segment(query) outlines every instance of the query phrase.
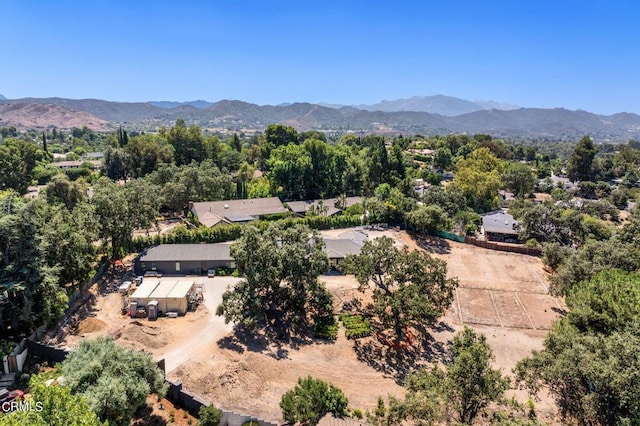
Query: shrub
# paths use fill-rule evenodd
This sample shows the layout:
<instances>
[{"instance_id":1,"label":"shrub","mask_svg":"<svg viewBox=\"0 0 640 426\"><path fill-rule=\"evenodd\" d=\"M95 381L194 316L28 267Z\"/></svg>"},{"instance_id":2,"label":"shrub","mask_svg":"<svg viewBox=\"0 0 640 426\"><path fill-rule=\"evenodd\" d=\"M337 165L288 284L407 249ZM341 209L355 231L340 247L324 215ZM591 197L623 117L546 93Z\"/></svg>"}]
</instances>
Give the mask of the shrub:
<instances>
[{"instance_id":1,"label":"shrub","mask_svg":"<svg viewBox=\"0 0 640 426\"><path fill-rule=\"evenodd\" d=\"M338 325L335 320L334 316L324 316L326 317L321 317L316 320L314 328L314 337L320 339L333 340L337 339Z\"/></svg>"},{"instance_id":2,"label":"shrub","mask_svg":"<svg viewBox=\"0 0 640 426\"><path fill-rule=\"evenodd\" d=\"M222 411L211 405L206 407L204 406L200 408L198 415L199 419L198 422L198 426L218 426L222 418Z\"/></svg>"},{"instance_id":3,"label":"shrub","mask_svg":"<svg viewBox=\"0 0 640 426\"><path fill-rule=\"evenodd\" d=\"M344 314L340 316L340 320L345 327L345 334L348 339L355 339L371 335L371 328L369 320L361 315Z\"/></svg>"},{"instance_id":4,"label":"shrub","mask_svg":"<svg viewBox=\"0 0 640 426\"><path fill-rule=\"evenodd\" d=\"M342 391L338 388L321 380L308 376L305 378L299 378L298 383L294 388L283 395L280 404L283 414L283 418L290 423L303 423L316 424L326 413L331 413L337 416L343 416L347 414L348 400Z\"/></svg>"}]
</instances>

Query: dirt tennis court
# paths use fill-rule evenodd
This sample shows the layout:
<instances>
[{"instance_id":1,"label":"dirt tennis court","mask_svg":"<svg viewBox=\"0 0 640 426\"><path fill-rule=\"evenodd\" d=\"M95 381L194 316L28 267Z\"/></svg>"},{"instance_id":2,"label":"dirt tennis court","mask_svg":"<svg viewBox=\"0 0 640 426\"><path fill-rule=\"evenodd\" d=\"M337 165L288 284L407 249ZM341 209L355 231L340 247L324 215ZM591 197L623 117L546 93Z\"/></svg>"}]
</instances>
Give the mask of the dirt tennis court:
<instances>
[{"instance_id":1,"label":"dirt tennis court","mask_svg":"<svg viewBox=\"0 0 640 426\"><path fill-rule=\"evenodd\" d=\"M496 326L500 327L539 330L548 330L553 322L566 308L561 299L550 296L548 292L549 284L540 259L526 255L496 251L456 242L441 240L439 252L431 251L433 256L447 261L449 277L458 277L460 284L449 316L455 324Z\"/></svg>"}]
</instances>

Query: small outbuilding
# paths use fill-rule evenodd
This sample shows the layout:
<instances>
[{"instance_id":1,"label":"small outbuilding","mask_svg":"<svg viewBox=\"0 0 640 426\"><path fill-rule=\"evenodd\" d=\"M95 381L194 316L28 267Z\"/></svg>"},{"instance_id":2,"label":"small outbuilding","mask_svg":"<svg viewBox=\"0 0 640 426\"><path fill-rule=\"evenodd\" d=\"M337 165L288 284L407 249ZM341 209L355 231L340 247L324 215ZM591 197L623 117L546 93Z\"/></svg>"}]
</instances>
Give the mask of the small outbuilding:
<instances>
[{"instance_id":1,"label":"small outbuilding","mask_svg":"<svg viewBox=\"0 0 640 426\"><path fill-rule=\"evenodd\" d=\"M139 306L146 306L150 300L150 296L156 288L160 283L160 280L150 279L144 279L143 281L136 289L129 299L131 303L135 302Z\"/></svg>"},{"instance_id":2,"label":"small outbuilding","mask_svg":"<svg viewBox=\"0 0 640 426\"><path fill-rule=\"evenodd\" d=\"M161 281L160 283L150 295L149 298L151 302L155 301L157 304L157 309L159 313L167 313L167 304L168 296L174 287L175 287L178 281L171 281Z\"/></svg>"},{"instance_id":3,"label":"small outbuilding","mask_svg":"<svg viewBox=\"0 0 640 426\"><path fill-rule=\"evenodd\" d=\"M183 281L178 281L166 297L166 312L177 312L180 316L187 313L189 301L189 296L193 290L194 282L187 280L181 280Z\"/></svg>"}]
</instances>

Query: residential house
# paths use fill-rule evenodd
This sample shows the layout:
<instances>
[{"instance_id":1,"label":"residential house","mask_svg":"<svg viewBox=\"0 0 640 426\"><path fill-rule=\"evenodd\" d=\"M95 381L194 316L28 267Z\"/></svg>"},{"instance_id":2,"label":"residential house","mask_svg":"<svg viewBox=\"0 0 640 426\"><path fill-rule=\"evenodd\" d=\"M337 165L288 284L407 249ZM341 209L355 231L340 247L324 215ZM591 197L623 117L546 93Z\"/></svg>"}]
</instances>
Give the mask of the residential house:
<instances>
[{"instance_id":1,"label":"residential house","mask_svg":"<svg viewBox=\"0 0 640 426\"><path fill-rule=\"evenodd\" d=\"M230 242L223 243L175 244L163 244L145 249L134 262L134 270L136 274L143 275L150 270L165 275L203 275L209 270L222 267L233 270L236 266L234 258L230 254ZM337 266L345 257L351 254L359 254L368 237L360 231L350 231L341 234L336 238L324 238L326 252L333 267Z\"/></svg>"},{"instance_id":2,"label":"residential house","mask_svg":"<svg viewBox=\"0 0 640 426\"><path fill-rule=\"evenodd\" d=\"M353 196L355 197L345 197L341 202L341 198L334 198L319 200L293 201L289 201L286 203L289 209L294 213L300 216L305 216L307 212L314 212L319 215L332 216L341 214L344 209L358 203L362 203L362 197ZM341 205L342 201L345 204Z\"/></svg>"},{"instance_id":3,"label":"residential house","mask_svg":"<svg viewBox=\"0 0 640 426\"><path fill-rule=\"evenodd\" d=\"M279 198L275 197L264 198L229 200L206 202L196 202L190 203L190 210L197 218L200 223L208 227L216 226L221 224L246 223L257 219L261 219L263 216L275 214L284 214L290 212L283 205Z\"/></svg>"},{"instance_id":4,"label":"residential house","mask_svg":"<svg viewBox=\"0 0 640 426\"><path fill-rule=\"evenodd\" d=\"M510 242L514 243L518 242L518 237L519 233L518 222L508 213L502 211L498 211L487 214L482 217L482 225L486 239L489 241L504 242Z\"/></svg>"},{"instance_id":5,"label":"residential house","mask_svg":"<svg viewBox=\"0 0 640 426\"><path fill-rule=\"evenodd\" d=\"M235 262L230 253L230 243L221 243L203 244L163 244L145 249L135 261L134 270L136 274L143 275L148 271L156 271L165 275L201 275L212 269L222 267L231 269L235 268Z\"/></svg>"}]
</instances>

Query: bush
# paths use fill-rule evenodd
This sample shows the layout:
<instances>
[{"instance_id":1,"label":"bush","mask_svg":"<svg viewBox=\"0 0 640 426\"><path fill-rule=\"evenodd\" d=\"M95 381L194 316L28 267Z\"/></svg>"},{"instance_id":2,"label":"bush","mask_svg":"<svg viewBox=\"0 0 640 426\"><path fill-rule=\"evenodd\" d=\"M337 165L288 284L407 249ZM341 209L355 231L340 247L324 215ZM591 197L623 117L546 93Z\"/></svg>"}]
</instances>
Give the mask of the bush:
<instances>
[{"instance_id":1,"label":"bush","mask_svg":"<svg viewBox=\"0 0 640 426\"><path fill-rule=\"evenodd\" d=\"M283 418L290 423L303 423L316 424L326 413L331 413L337 416L343 416L347 414L348 400L342 391L338 388L321 380L308 376L305 378L299 378L298 383L294 388L283 395L280 404L283 414Z\"/></svg>"},{"instance_id":2,"label":"bush","mask_svg":"<svg viewBox=\"0 0 640 426\"><path fill-rule=\"evenodd\" d=\"M337 339L338 325L335 320L334 316L325 316L317 319L314 328L314 337L320 339L333 340Z\"/></svg>"},{"instance_id":3,"label":"bush","mask_svg":"<svg viewBox=\"0 0 640 426\"><path fill-rule=\"evenodd\" d=\"M352 416L358 419L362 419L363 417L363 412L359 409L356 409L352 410Z\"/></svg>"},{"instance_id":4,"label":"bush","mask_svg":"<svg viewBox=\"0 0 640 426\"><path fill-rule=\"evenodd\" d=\"M348 339L355 339L371 335L371 328L369 320L361 315L344 314L340 316L340 320L346 328L345 334Z\"/></svg>"},{"instance_id":5,"label":"bush","mask_svg":"<svg viewBox=\"0 0 640 426\"><path fill-rule=\"evenodd\" d=\"M199 418L198 423L199 426L218 426L222 418L222 411L211 405L206 407L204 406L200 408L198 415Z\"/></svg>"}]
</instances>

